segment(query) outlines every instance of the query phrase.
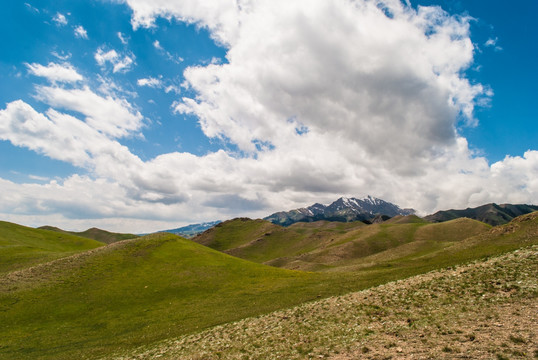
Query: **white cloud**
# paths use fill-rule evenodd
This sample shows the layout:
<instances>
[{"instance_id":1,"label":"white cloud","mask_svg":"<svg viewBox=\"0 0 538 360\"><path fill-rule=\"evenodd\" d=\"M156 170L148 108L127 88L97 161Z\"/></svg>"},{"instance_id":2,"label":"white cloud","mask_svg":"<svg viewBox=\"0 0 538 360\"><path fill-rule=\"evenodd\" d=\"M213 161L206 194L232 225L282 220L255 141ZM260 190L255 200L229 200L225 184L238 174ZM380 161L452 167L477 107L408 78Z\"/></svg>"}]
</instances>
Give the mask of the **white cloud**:
<instances>
[{"instance_id":1,"label":"white cloud","mask_svg":"<svg viewBox=\"0 0 538 360\"><path fill-rule=\"evenodd\" d=\"M187 0L179 2L174 2L166 0L126 0L127 3L133 10L132 24L134 29L140 27L153 27L156 16L163 16L169 18L174 17L181 21L188 23L195 23L208 28L210 30L213 37L219 43L226 44L236 37L239 24L239 8L243 8L246 13L248 11L249 1L207 1Z\"/></svg>"},{"instance_id":2,"label":"white cloud","mask_svg":"<svg viewBox=\"0 0 538 360\"><path fill-rule=\"evenodd\" d=\"M180 56L175 56L173 55L162 46L158 40L155 40L153 43L154 48L158 50L161 54L165 55L168 60L173 62L177 64L179 64L185 60Z\"/></svg>"},{"instance_id":3,"label":"white cloud","mask_svg":"<svg viewBox=\"0 0 538 360\"><path fill-rule=\"evenodd\" d=\"M71 58L72 56L73 55L69 52L65 53L63 51L60 53L56 51L52 51L51 54L52 55L58 59L62 61L65 61Z\"/></svg>"},{"instance_id":4,"label":"white cloud","mask_svg":"<svg viewBox=\"0 0 538 360\"><path fill-rule=\"evenodd\" d=\"M182 91L181 90L179 86L172 85L170 85L166 87L165 90L166 93L174 92L174 93L178 94Z\"/></svg>"},{"instance_id":5,"label":"white cloud","mask_svg":"<svg viewBox=\"0 0 538 360\"><path fill-rule=\"evenodd\" d=\"M178 94L182 91L179 86L175 85L173 81L169 79L163 79L161 74L158 78L151 77L138 79L136 84L141 87L145 86L157 89L164 89L165 93L175 92L173 93Z\"/></svg>"},{"instance_id":6,"label":"white cloud","mask_svg":"<svg viewBox=\"0 0 538 360\"><path fill-rule=\"evenodd\" d=\"M77 175L44 184L16 184L0 179L0 214L12 214L11 219L50 220L87 227L100 223L118 231L149 231L175 224L227 218L240 215L256 217L317 202L330 202L340 195L374 195L426 213L441 209L475 206L490 202L538 203L538 151L528 150L523 156L509 157L492 165L469 150L467 140L458 133L457 127L475 123L473 109L490 95L488 89L465 79L465 70L473 64L473 46L470 39L468 18L450 16L438 8L421 7L416 11L395 0L385 1L389 17L377 6L378 1L296 1L272 0L221 2L127 0L133 11L133 26L152 26L155 16L173 17L208 28L215 39L228 47L227 62L187 68L184 75L190 91L176 103L175 111L196 115L206 136L235 144L242 153L221 150L200 156L178 152L163 154L144 162L116 140L142 130L143 116L111 87L109 95L100 95L87 87L37 86L37 99L52 108L42 114L23 101L10 102L0 113L0 139L87 169L88 176ZM99 66L118 65L125 56L100 47L94 56ZM169 86L165 80L148 78L136 82L143 87L160 80L163 88Z\"/></svg>"},{"instance_id":7,"label":"white cloud","mask_svg":"<svg viewBox=\"0 0 538 360\"><path fill-rule=\"evenodd\" d=\"M80 75L72 65L68 63L58 64L50 62L47 66L35 63L30 64L26 64L29 71L33 75L46 78L53 83L58 82L74 83L75 82L82 81L83 79L82 75Z\"/></svg>"},{"instance_id":8,"label":"white cloud","mask_svg":"<svg viewBox=\"0 0 538 360\"><path fill-rule=\"evenodd\" d=\"M50 178L36 175L29 174L31 175L28 175L28 179L29 178L33 180L42 181L50 181Z\"/></svg>"},{"instance_id":9,"label":"white cloud","mask_svg":"<svg viewBox=\"0 0 538 360\"><path fill-rule=\"evenodd\" d=\"M162 87L162 80L157 78L150 77L148 78L142 78L137 80L138 87L139 86L145 86L154 88L158 88Z\"/></svg>"},{"instance_id":10,"label":"white cloud","mask_svg":"<svg viewBox=\"0 0 538 360\"><path fill-rule=\"evenodd\" d=\"M498 38L492 39L491 38L487 40L484 45L488 47L495 46L498 40Z\"/></svg>"},{"instance_id":11,"label":"white cloud","mask_svg":"<svg viewBox=\"0 0 538 360\"><path fill-rule=\"evenodd\" d=\"M158 40L155 40L153 43L153 45L156 49L161 50L163 50L163 48Z\"/></svg>"},{"instance_id":12,"label":"white cloud","mask_svg":"<svg viewBox=\"0 0 538 360\"><path fill-rule=\"evenodd\" d=\"M126 72L130 70L131 70L131 66L133 65L133 59L128 56L123 57L125 58L118 60L115 64L114 62L113 71L114 73L119 72Z\"/></svg>"},{"instance_id":13,"label":"white cloud","mask_svg":"<svg viewBox=\"0 0 538 360\"><path fill-rule=\"evenodd\" d=\"M24 3L24 4L28 10L29 10L35 13L40 13L40 10L32 6L32 5L28 3Z\"/></svg>"},{"instance_id":14,"label":"white cloud","mask_svg":"<svg viewBox=\"0 0 538 360\"><path fill-rule=\"evenodd\" d=\"M120 32L118 32L117 35L122 44L125 45L129 42L128 41L124 34L123 34Z\"/></svg>"},{"instance_id":15,"label":"white cloud","mask_svg":"<svg viewBox=\"0 0 538 360\"><path fill-rule=\"evenodd\" d=\"M143 117L139 111L135 110L127 100L120 98L116 98L109 95L105 97L98 95L86 86L82 88L68 89L56 86L36 86L37 98L53 107L77 112L85 116L85 121L95 129L112 137L123 137L139 130L143 124Z\"/></svg>"},{"instance_id":16,"label":"white cloud","mask_svg":"<svg viewBox=\"0 0 538 360\"><path fill-rule=\"evenodd\" d=\"M86 30L85 30L83 26L79 25L75 27L74 26L74 31L75 37L83 39L88 39L88 35Z\"/></svg>"},{"instance_id":17,"label":"white cloud","mask_svg":"<svg viewBox=\"0 0 538 360\"><path fill-rule=\"evenodd\" d=\"M404 171L417 167L440 147L454 144L456 138L455 123L459 112L472 124L472 114L476 98L484 91L480 85L471 85L460 72L472 63L473 46L468 36L469 25L466 19L451 17L438 8L422 8L417 12L396 2L392 6L394 17L389 19L372 1L307 2L260 1L250 5L247 13L242 14L238 38L227 54L228 63L187 68L184 75L191 88L199 95L195 98L186 98L176 107L176 111L197 115L207 136L229 139L245 151L254 152L258 141L269 142L276 146L289 140L295 133L295 125L288 119L296 119L313 132L342 137L351 142L360 141L362 149L379 160L388 162ZM397 161L391 154L399 154Z\"/></svg>"},{"instance_id":18,"label":"white cloud","mask_svg":"<svg viewBox=\"0 0 538 360\"><path fill-rule=\"evenodd\" d=\"M68 22L65 16L65 15L62 14L58 12L53 18L52 20L59 26L63 26L67 25Z\"/></svg>"},{"instance_id":19,"label":"white cloud","mask_svg":"<svg viewBox=\"0 0 538 360\"><path fill-rule=\"evenodd\" d=\"M487 47L493 47L495 51L502 51L503 49L502 47L497 45L498 41L498 40L497 36L495 39L490 38L483 44Z\"/></svg>"},{"instance_id":20,"label":"white cloud","mask_svg":"<svg viewBox=\"0 0 538 360\"><path fill-rule=\"evenodd\" d=\"M11 141L14 145L28 148L51 158L68 162L78 166L88 163L89 157L83 144L76 139L76 136L68 133L78 126L83 126L85 130L89 130L83 123L74 121L74 118L62 117L58 117L56 112L49 112L50 118L37 112L29 105L20 100L8 103L5 110L0 110L0 139ZM82 140L88 139L85 136ZM92 137L90 133L89 138Z\"/></svg>"},{"instance_id":21,"label":"white cloud","mask_svg":"<svg viewBox=\"0 0 538 360\"><path fill-rule=\"evenodd\" d=\"M102 48L99 48L95 54L94 57L96 61L100 66L104 66L107 62L112 62L116 61L119 57L118 53L114 50L111 50L107 52L104 52Z\"/></svg>"},{"instance_id":22,"label":"white cloud","mask_svg":"<svg viewBox=\"0 0 538 360\"><path fill-rule=\"evenodd\" d=\"M134 55L127 55L121 56L113 49L105 52L103 48L99 48L94 55L96 61L103 69L109 62L113 67L113 73L121 72L125 73L131 70L134 63Z\"/></svg>"}]
</instances>

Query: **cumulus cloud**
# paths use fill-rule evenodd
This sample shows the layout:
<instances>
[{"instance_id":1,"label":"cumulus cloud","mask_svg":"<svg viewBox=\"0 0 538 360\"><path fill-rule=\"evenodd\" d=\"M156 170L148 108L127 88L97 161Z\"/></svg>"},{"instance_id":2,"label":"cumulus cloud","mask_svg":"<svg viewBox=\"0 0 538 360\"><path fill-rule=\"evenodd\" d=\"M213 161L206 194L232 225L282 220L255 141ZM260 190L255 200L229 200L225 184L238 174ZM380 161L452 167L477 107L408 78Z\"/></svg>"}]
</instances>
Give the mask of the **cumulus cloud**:
<instances>
[{"instance_id":1,"label":"cumulus cloud","mask_svg":"<svg viewBox=\"0 0 538 360\"><path fill-rule=\"evenodd\" d=\"M88 35L87 32L83 26L79 25L75 27L74 26L74 31L75 37L83 39L88 39Z\"/></svg>"},{"instance_id":2,"label":"cumulus cloud","mask_svg":"<svg viewBox=\"0 0 538 360\"><path fill-rule=\"evenodd\" d=\"M109 62L113 67L113 73L122 72L124 73L130 71L134 63L134 55L125 55L121 56L113 49L108 51L104 51L103 48L99 48L94 55L96 61L103 69Z\"/></svg>"},{"instance_id":3,"label":"cumulus cloud","mask_svg":"<svg viewBox=\"0 0 538 360\"><path fill-rule=\"evenodd\" d=\"M227 63L190 67L185 72L186 84L196 93L196 97L184 97L174 106L177 112L196 115L206 135L232 142L260 163L274 156L280 160L272 169L286 173L286 177L273 176L272 191L287 189L324 192L349 191L366 187L391 197L412 183L420 184L413 200L406 204L430 210L447 205L463 206L473 201L478 188L493 175L485 159L476 156L469 151L466 140L458 134L458 127L478 125L473 115L475 106L485 104L493 92L480 84L471 84L463 72L473 64L473 45L470 38L469 17L447 14L439 7L420 7L416 10L396 0L382 1L242 1L214 6L188 1L173 4L140 0L127 0L133 11L132 25L151 27L156 16L171 17L209 29L214 39L228 47ZM299 159L292 165L279 157L290 158L292 154L309 154L316 160ZM438 195L424 195L436 180L443 187L437 186ZM350 181L347 185L335 175L349 170ZM288 167L302 169L302 176L294 176ZM341 159L339 170L330 168L335 159ZM458 188L466 188L460 197L451 195ZM493 189L488 192L489 200L496 198ZM330 160L322 154L333 154ZM369 181L381 184L379 189ZM401 189L395 184L406 184Z\"/></svg>"},{"instance_id":4,"label":"cumulus cloud","mask_svg":"<svg viewBox=\"0 0 538 360\"><path fill-rule=\"evenodd\" d=\"M75 165L82 165L88 162L89 158L84 145L78 141L73 135L69 134L73 127L84 126L83 122L71 121L69 117L64 118L56 116L58 113L51 111L49 112L50 118L37 112L29 105L20 100L8 103L6 109L0 111L0 138L3 140L8 140L17 146L25 147L53 158L71 163ZM90 132L89 138L92 137ZM82 130L90 130L86 128Z\"/></svg>"},{"instance_id":5,"label":"cumulus cloud","mask_svg":"<svg viewBox=\"0 0 538 360\"><path fill-rule=\"evenodd\" d=\"M416 11L397 2L392 3L390 17L372 1L302 2L259 1L252 4L242 16L238 42L233 44L227 54L228 63L187 68L184 75L189 86L198 94L196 98L184 98L175 108L179 112L198 116L206 136L229 139L246 152L255 152L260 141L278 145L293 139L298 121L312 132L341 136L348 141L361 143L362 149L372 156L408 172L418 171L422 161L456 141L456 120L460 117L473 124L473 111L477 97L484 93L481 85L472 85L461 74L473 60L473 45L469 38L468 19L450 16L439 8L421 8Z\"/></svg>"},{"instance_id":6,"label":"cumulus cloud","mask_svg":"<svg viewBox=\"0 0 538 360\"><path fill-rule=\"evenodd\" d=\"M83 79L82 75L80 75L72 65L67 63L59 64L54 63L50 62L47 66L35 63L30 64L26 64L29 72L33 75L46 78L50 81L54 83L59 82L72 83L84 80Z\"/></svg>"},{"instance_id":7,"label":"cumulus cloud","mask_svg":"<svg viewBox=\"0 0 538 360\"><path fill-rule=\"evenodd\" d=\"M248 6L248 1L203 1L189 0L178 2L173 2L165 0L126 0L127 3L133 11L132 24L134 29L141 27L153 27L155 18L161 16L168 18L174 17L181 21L206 27L210 30L213 37L217 42L224 44L228 44L231 39L237 37L237 29L239 25L239 8L243 7L246 11Z\"/></svg>"},{"instance_id":8,"label":"cumulus cloud","mask_svg":"<svg viewBox=\"0 0 538 360\"><path fill-rule=\"evenodd\" d=\"M310 1L259 0L254 2L126 0L133 10L132 26L152 27L157 16L176 19L207 28L215 40L227 47L226 62L188 67L184 73L187 94L173 105L176 112L196 116L205 135L234 145L236 152L220 150L199 156L184 152L165 153L143 162L117 139L142 130L143 117L128 101L112 94L103 96L85 86L72 89L56 85L36 87L36 99L52 108L42 113L20 100L8 104L0 113L0 138L86 169L90 176L74 175L60 182L52 181L46 184L13 184L1 179L0 213L9 211L25 216L55 212L74 218L112 218L117 230L133 231L122 227L121 219L135 219L148 230L164 223L205 221L242 215L263 216L275 211L335 200L336 195L374 195L426 213L441 209L481 205L488 202L538 202L538 151L533 150L492 164L472 152L458 128L476 125L473 110L492 94L485 86L470 83L464 73L474 62L467 17L449 15L438 7L411 8L396 0L362 0ZM99 65L115 67L126 58L115 51L99 48L94 57ZM139 86L158 85L154 78L138 79Z\"/></svg>"}]
</instances>

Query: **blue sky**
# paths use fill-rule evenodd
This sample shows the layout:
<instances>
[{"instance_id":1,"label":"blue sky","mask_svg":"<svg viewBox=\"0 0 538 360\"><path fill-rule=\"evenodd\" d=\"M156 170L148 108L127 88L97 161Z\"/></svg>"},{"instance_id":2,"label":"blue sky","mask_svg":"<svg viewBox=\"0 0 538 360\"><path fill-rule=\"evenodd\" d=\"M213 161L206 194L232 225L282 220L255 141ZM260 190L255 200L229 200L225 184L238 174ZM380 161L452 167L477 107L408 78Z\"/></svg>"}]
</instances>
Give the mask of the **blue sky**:
<instances>
[{"instance_id":1,"label":"blue sky","mask_svg":"<svg viewBox=\"0 0 538 360\"><path fill-rule=\"evenodd\" d=\"M537 91L538 28L532 19L538 8L534 0L523 0L510 3L499 1L396 1L299 1L292 3L265 0L232 2L214 1L64 1L3 1L0 6L5 18L0 26L3 42L0 61L0 218L32 226L49 224L75 230L98 226L112 230L142 232L237 216L265 216L274 211L331 201L342 195L354 196L373 195L425 213L447 208L474 206L489 202L538 203L537 109L534 104Z\"/></svg>"}]
</instances>

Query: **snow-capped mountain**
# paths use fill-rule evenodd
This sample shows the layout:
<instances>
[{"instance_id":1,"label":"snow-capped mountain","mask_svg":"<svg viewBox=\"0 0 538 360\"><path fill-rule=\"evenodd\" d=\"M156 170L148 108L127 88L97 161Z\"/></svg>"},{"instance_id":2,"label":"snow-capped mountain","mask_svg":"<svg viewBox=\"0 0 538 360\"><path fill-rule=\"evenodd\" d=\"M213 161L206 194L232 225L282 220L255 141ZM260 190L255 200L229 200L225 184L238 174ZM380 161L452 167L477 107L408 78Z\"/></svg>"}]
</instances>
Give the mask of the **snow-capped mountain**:
<instances>
[{"instance_id":1,"label":"snow-capped mountain","mask_svg":"<svg viewBox=\"0 0 538 360\"><path fill-rule=\"evenodd\" d=\"M346 222L351 221L369 221L380 215L391 217L398 215L410 215L416 212L412 209L403 209L392 203L368 195L362 199L342 197L335 201L329 205L325 205L317 203L305 208L297 209L285 212L277 212L264 219L280 225L287 226L297 222L309 222L321 220L338 221Z\"/></svg>"}]
</instances>

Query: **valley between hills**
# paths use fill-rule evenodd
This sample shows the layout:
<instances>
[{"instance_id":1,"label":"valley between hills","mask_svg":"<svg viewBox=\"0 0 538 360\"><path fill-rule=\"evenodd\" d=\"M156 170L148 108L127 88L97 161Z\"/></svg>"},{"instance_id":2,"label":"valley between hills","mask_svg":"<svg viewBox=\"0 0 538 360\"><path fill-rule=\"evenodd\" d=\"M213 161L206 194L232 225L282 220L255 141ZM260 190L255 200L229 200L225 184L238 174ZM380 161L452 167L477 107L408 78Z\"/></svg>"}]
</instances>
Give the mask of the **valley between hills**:
<instances>
[{"instance_id":1,"label":"valley between hills","mask_svg":"<svg viewBox=\"0 0 538 360\"><path fill-rule=\"evenodd\" d=\"M410 212L381 218L371 211L369 219L356 220L350 209L334 207L329 216L344 214L351 218L338 221L307 219L282 226L266 220L241 218L222 222L189 239L165 232L142 236L111 233L96 229L75 233L49 227L36 229L0 221L0 359L297 359L320 358L344 359L437 358L535 358L538 354L537 334L538 213L529 208L490 204L484 209L467 209L465 213L475 217L487 215L503 223L495 226L451 211L448 220L420 218Z\"/></svg>"}]
</instances>

